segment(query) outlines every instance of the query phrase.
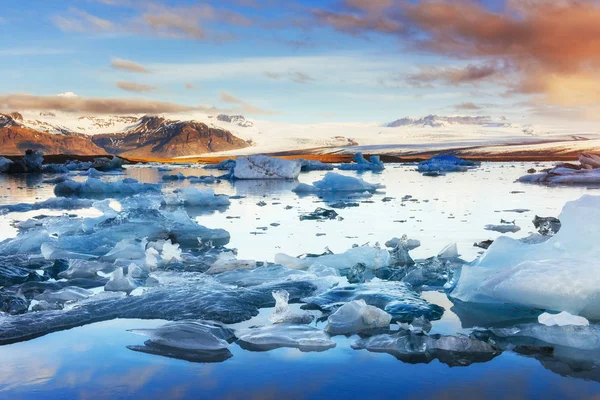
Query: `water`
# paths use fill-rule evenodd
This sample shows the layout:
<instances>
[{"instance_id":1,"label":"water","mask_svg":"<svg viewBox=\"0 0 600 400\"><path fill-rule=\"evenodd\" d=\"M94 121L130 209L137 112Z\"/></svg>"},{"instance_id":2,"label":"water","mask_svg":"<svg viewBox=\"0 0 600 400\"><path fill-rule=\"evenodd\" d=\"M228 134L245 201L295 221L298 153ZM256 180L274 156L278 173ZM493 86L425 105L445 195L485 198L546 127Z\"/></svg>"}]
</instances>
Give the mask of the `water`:
<instances>
[{"instance_id":1,"label":"water","mask_svg":"<svg viewBox=\"0 0 600 400\"><path fill-rule=\"evenodd\" d=\"M467 367L450 367L436 360L423 364L405 363L388 354L354 350L350 346L359 336L335 336L336 348L321 353L308 353L286 348L263 352L246 351L234 344L229 347L234 356L221 363L195 363L131 351L126 345L142 345L146 338L130 333L126 329L158 326L166 321L117 319L50 334L28 341L0 347L0 398L225 398L399 398L501 398L514 397L591 398L600 391L600 375L596 371L571 368L568 364L507 351L485 363L474 363ZM228 247L238 249L239 258L272 261L277 252L293 255L322 252L326 246L336 253L345 251L354 244L381 243L404 234L421 241L422 246L411 252L413 258L433 256L449 243L456 242L463 259L472 260L480 250L472 243L498 237L498 233L484 230L485 224L499 224L501 219L513 221L523 229L511 237L524 237L535 230L531 222L534 216L557 216L566 201L574 200L586 193L598 193L598 189L547 187L514 183L515 179L532 167L539 169L547 165L527 163L484 163L480 169L434 178L423 177L414 170L414 166L389 164L382 173L363 173L360 177L369 182L386 184L385 191L361 202L359 207L336 210L344 220L299 221L299 215L327 205L315 196L300 197L292 192L294 182L223 182L211 186L218 193L247 197L233 201L228 210L209 213L198 209L187 210L203 226L228 229L232 238ZM0 176L0 204L41 201L53 196L53 185L43 184L38 176L14 177ZM433 323L432 333L449 334L470 333L451 309L452 305L444 293L424 292L423 298L446 309L442 319ZM197 168L173 167L173 171L159 172L156 168L129 167L125 174L145 182L161 182L161 175L180 172L187 176L211 173ZM0 216L0 240L15 236L16 230L11 223L39 214L59 215L60 211L41 210ZM262 309L259 315L234 327L266 324L271 309ZM324 172L301 174L300 181L310 183L320 179ZM184 181L164 183L165 192L190 183ZM96 215L96 210L80 210L72 214ZM410 195L418 201L400 201L404 195ZM503 210L530 209L522 214ZM389 202L381 201L385 196L396 198ZM257 205L262 200L267 206Z\"/></svg>"}]
</instances>

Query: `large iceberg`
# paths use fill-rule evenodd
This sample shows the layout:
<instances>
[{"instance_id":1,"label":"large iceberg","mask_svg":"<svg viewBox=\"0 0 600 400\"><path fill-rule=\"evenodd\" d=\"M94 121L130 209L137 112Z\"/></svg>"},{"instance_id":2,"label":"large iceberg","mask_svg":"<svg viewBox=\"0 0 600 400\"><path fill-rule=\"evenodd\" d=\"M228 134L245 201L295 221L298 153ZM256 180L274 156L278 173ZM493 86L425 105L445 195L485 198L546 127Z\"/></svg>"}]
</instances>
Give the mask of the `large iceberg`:
<instances>
[{"instance_id":1,"label":"large iceberg","mask_svg":"<svg viewBox=\"0 0 600 400\"><path fill-rule=\"evenodd\" d=\"M371 184L359 178L328 172L322 180L313 182L312 185L302 183L298 185L292 190L297 193L334 193L339 192L343 193L358 192L373 192L386 187L379 184Z\"/></svg>"},{"instance_id":2,"label":"large iceberg","mask_svg":"<svg viewBox=\"0 0 600 400\"><path fill-rule=\"evenodd\" d=\"M384 169L384 165L379 156L371 156L370 160L366 160L362 153L356 153L353 159L356 163L351 163L343 164L339 165L338 169L343 170L355 170L359 171L368 170L380 171Z\"/></svg>"},{"instance_id":3,"label":"large iceberg","mask_svg":"<svg viewBox=\"0 0 600 400\"><path fill-rule=\"evenodd\" d=\"M441 155L435 156L428 160L419 163L417 168L418 172L427 173L463 172L475 168L479 165L479 163L467 160L464 160L450 154Z\"/></svg>"},{"instance_id":4,"label":"large iceberg","mask_svg":"<svg viewBox=\"0 0 600 400\"><path fill-rule=\"evenodd\" d=\"M250 180L261 179L297 179L301 170L301 163L297 160L287 160L279 158L274 158L262 155L254 155L256 156L241 157L236 160L236 164L233 170L233 177L236 179Z\"/></svg>"},{"instance_id":5,"label":"large iceberg","mask_svg":"<svg viewBox=\"0 0 600 400\"><path fill-rule=\"evenodd\" d=\"M178 321L171 322L157 328L135 329L129 330L130 332L148 337L153 344L180 349L191 350L221 350L229 347L229 342L235 339L234 332L222 324L210 321Z\"/></svg>"},{"instance_id":6,"label":"large iceberg","mask_svg":"<svg viewBox=\"0 0 600 400\"><path fill-rule=\"evenodd\" d=\"M464 265L456 286L451 293L451 296L464 302L487 303L506 303L553 311L562 311L592 319L600 319L600 269L597 261L600 256L600 248L595 241L600 233L600 197L587 195L576 201L569 202L565 205L559 218L562 223L560 231L543 243L529 244L503 236L495 240L483 256L471 265Z\"/></svg>"},{"instance_id":7,"label":"large iceberg","mask_svg":"<svg viewBox=\"0 0 600 400\"><path fill-rule=\"evenodd\" d=\"M305 325L287 324L279 324L275 325L251 328L236 331L240 346L247 350L256 351L267 351L278 348L285 347L297 348L301 351L305 352L318 351L324 351L336 346L336 343L323 331L319 329Z\"/></svg>"}]
</instances>

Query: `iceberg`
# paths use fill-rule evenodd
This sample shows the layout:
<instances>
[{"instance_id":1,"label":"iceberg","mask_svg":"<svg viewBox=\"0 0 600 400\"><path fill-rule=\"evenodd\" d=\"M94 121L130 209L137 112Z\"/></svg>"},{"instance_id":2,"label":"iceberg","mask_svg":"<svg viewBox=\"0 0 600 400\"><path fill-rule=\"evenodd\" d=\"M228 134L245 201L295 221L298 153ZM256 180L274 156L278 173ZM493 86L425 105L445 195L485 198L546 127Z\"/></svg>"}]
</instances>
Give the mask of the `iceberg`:
<instances>
[{"instance_id":1,"label":"iceberg","mask_svg":"<svg viewBox=\"0 0 600 400\"><path fill-rule=\"evenodd\" d=\"M4 157L0 157L0 173L5 173L9 171L13 162L13 161L9 159Z\"/></svg>"},{"instance_id":2,"label":"iceberg","mask_svg":"<svg viewBox=\"0 0 600 400\"><path fill-rule=\"evenodd\" d=\"M133 279L129 276L125 276L122 269L124 268L120 267L115 269L111 276L110 280L108 281L104 287L104 291L124 292L128 293L132 291L137 288L137 286Z\"/></svg>"},{"instance_id":3,"label":"iceberg","mask_svg":"<svg viewBox=\"0 0 600 400\"><path fill-rule=\"evenodd\" d=\"M420 162L417 167L417 171L430 174L450 172L463 172L478 167L479 163L462 159L450 154L441 155L435 156L428 160Z\"/></svg>"},{"instance_id":4,"label":"iceberg","mask_svg":"<svg viewBox=\"0 0 600 400\"><path fill-rule=\"evenodd\" d=\"M367 283L333 287L320 295L302 299L305 304L301 308L309 310L320 310L324 312L330 312L334 311L345 303L355 300L364 300L367 305L375 306L391 315L393 321L410 322L415 318L423 316L430 321L440 319L444 311L442 307L430 303L422 298L407 285L401 282L374 281Z\"/></svg>"},{"instance_id":5,"label":"iceberg","mask_svg":"<svg viewBox=\"0 0 600 400\"><path fill-rule=\"evenodd\" d=\"M388 328L392 320L392 316L386 312L376 307L368 305L364 300L353 300L343 305L328 317L328 323L324 329L332 335L343 334L348 334L357 333L366 330L380 328Z\"/></svg>"},{"instance_id":6,"label":"iceberg","mask_svg":"<svg viewBox=\"0 0 600 400\"><path fill-rule=\"evenodd\" d=\"M67 302L80 300L85 299L93 295L93 292L89 290L73 286L69 286L64 288L57 291L46 291L39 295L34 297L35 300L40 301L46 301L50 303L61 302Z\"/></svg>"},{"instance_id":7,"label":"iceberg","mask_svg":"<svg viewBox=\"0 0 600 400\"><path fill-rule=\"evenodd\" d=\"M232 159L228 159L220 162L216 164L207 164L202 167L205 169L214 169L219 170L228 171L234 168L236 164L236 160Z\"/></svg>"},{"instance_id":8,"label":"iceberg","mask_svg":"<svg viewBox=\"0 0 600 400\"><path fill-rule=\"evenodd\" d=\"M386 187L379 184L373 184L366 182L362 179L343 175L332 172L328 172L322 180L314 182L310 185L302 183L298 185L292 190L297 193L340 193L363 192L373 192Z\"/></svg>"},{"instance_id":9,"label":"iceberg","mask_svg":"<svg viewBox=\"0 0 600 400\"><path fill-rule=\"evenodd\" d=\"M218 255L216 260L206 272L208 275L219 274L227 271L238 270L243 270L252 269L256 268L256 261L252 260L238 260L233 252L223 252Z\"/></svg>"},{"instance_id":10,"label":"iceberg","mask_svg":"<svg viewBox=\"0 0 600 400\"><path fill-rule=\"evenodd\" d=\"M216 208L229 206L230 202L229 197L225 195L217 195L212 188L205 188L201 189L194 187L184 187L176 190L177 199L176 203L193 207L212 207ZM172 200L169 204L173 204Z\"/></svg>"},{"instance_id":11,"label":"iceberg","mask_svg":"<svg viewBox=\"0 0 600 400\"><path fill-rule=\"evenodd\" d=\"M372 352L388 353L403 361L413 363L427 363L436 358L441 362L450 366L467 366L473 363L490 361L502 352L486 342L465 336L449 336L416 334L406 330L402 330L397 333L389 334L383 334L361 339L352 344L353 350L365 349Z\"/></svg>"},{"instance_id":12,"label":"iceberg","mask_svg":"<svg viewBox=\"0 0 600 400\"><path fill-rule=\"evenodd\" d=\"M506 338L531 338L549 344L584 350L600 350L600 326L596 325L567 325L563 326L555 325L549 326L541 324L532 323L530 324L522 324L506 328L490 328L490 332L497 337Z\"/></svg>"},{"instance_id":13,"label":"iceberg","mask_svg":"<svg viewBox=\"0 0 600 400\"><path fill-rule=\"evenodd\" d=\"M487 224L489 225L485 225L484 229L487 230L503 233L515 233L521 230L522 229L518 226L513 224L503 224L499 225Z\"/></svg>"},{"instance_id":14,"label":"iceberg","mask_svg":"<svg viewBox=\"0 0 600 400\"><path fill-rule=\"evenodd\" d=\"M297 160L287 160L279 158L274 158L262 155L241 157L236 160L236 164L233 170L233 177L236 179L248 180L265 179L289 179L293 180L298 178L301 170L301 163Z\"/></svg>"},{"instance_id":15,"label":"iceberg","mask_svg":"<svg viewBox=\"0 0 600 400\"><path fill-rule=\"evenodd\" d=\"M368 268L374 270L389 265L391 260L390 253L386 250L368 246L361 246L352 248L341 254L330 254L314 257L299 258L280 253L276 254L274 260L276 264L280 264L289 268L305 270L314 264L320 264L340 270L345 270L351 268L358 263L362 263Z\"/></svg>"},{"instance_id":16,"label":"iceberg","mask_svg":"<svg viewBox=\"0 0 600 400\"><path fill-rule=\"evenodd\" d=\"M140 183L136 180L131 178L127 178L123 180L114 182L105 182L95 178L90 178L83 182L78 182L71 180L67 180L56 185L54 189L55 196L78 196L85 197L108 196L126 196L148 192L160 192L161 188L159 184Z\"/></svg>"},{"instance_id":17,"label":"iceberg","mask_svg":"<svg viewBox=\"0 0 600 400\"><path fill-rule=\"evenodd\" d=\"M362 153L355 153L353 160L355 163L340 164L337 169L344 170L351 170L362 171L367 170L380 171L384 169L384 165L379 156L371 156L369 161L365 159Z\"/></svg>"},{"instance_id":18,"label":"iceberg","mask_svg":"<svg viewBox=\"0 0 600 400\"><path fill-rule=\"evenodd\" d=\"M596 245L595 239L600 232L600 197L587 195L578 200L566 203L559 218L562 223L560 231L542 243L529 244L503 236L494 241L483 256L472 264L463 266L457 285L450 294L453 298L466 302L499 304L506 303L545 310L560 312L564 311L590 319L600 319L600 270L596 267L600 252L600 247Z\"/></svg>"},{"instance_id":19,"label":"iceberg","mask_svg":"<svg viewBox=\"0 0 600 400\"><path fill-rule=\"evenodd\" d=\"M243 349L254 351L267 351L283 347L296 348L303 352L324 351L335 347L336 343L322 330L305 325L287 324L279 324L275 325L244 329L236 331L236 335L239 339L238 343Z\"/></svg>"},{"instance_id":20,"label":"iceberg","mask_svg":"<svg viewBox=\"0 0 600 400\"><path fill-rule=\"evenodd\" d=\"M112 156L112 158L103 157L95 158L92 163L91 168L104 172L123 169L122 165L127 161L117 156Z\"/></svg>"},{"instance_id":21,"label":"iceberg","mask_svg":"<svg viewBox=\"0 0 600 400\"><path fill-rule=\"evenodd\" d=\"M152 344L162 346L186 350L222 350L229 347L229 341L233 341L235 337L233 330L220 323L209 321L178 321L168 323L160 327L152 329L132 329L127 331L140 335L147 336Z\"/></svg>"},{"instance_id":22,"label":"iceberg","mask_svg":"<svg viewBox=\"0 0 600 400\"><path fill-rule=\"evenodd\" d=\"M272 293L272 294L276 302L275 309L269 317L269 321L275 324L287 323L300 324L309 324L314 320L314 316L308 312L293 313L289 308L289 293L285 290L279 290Z\"/></svg>"},{"instance_id":23,"label":"iceberg","mask_svg":"<svg viewBox=\"0 0 600 400\"><path fill-rule=\"evenodd\" d=\"M596 166L597 156L593 159L582 155L580 158L580 165L576 166L571 164L558 164L557 166L542 173L530 174L521 177L516 181L526 183L535 183L555 185L577 185L596 184L600 183L600 168Z\"/></svg>"}]
</instances>

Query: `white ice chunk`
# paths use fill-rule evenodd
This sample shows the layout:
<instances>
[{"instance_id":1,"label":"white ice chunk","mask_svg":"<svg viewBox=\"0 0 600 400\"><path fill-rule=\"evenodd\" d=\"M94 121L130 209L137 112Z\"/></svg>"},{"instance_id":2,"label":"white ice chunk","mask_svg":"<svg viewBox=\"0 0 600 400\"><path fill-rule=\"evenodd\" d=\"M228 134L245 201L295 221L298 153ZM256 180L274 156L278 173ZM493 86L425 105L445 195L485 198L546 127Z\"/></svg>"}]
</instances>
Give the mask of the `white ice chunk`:
<instances>
[{"instance_id":1,"label":"white ice chunk","mask_svg":"<svg viewBox=\"0 0 600 400\"><path fill-rule=\"evenodd\" d=\"M131 292L138 287L130 276L125 276L123 272L123 268L119 267L112 273L111 278L104 287L104 291L127 292Z\"/></svg>"},{"instance_id":2,"label":"white ice chunk","mask_svg":"<svg viewBox=\"0 0 600 400\"><path fill-rule=\"evenodd\" d=\"M576 316L564 311L558 314L542 313L538 318L538 322L544 325L549 326L566 326L570 325L581 326L589 326L589 322L585 317Z\"/></svg>"},{"instance_id":3,"label":"white ice chunk","mask_svg":"<svg viewBox=\"0 0 600 400\"><path fill-rule=\"evenodd\" d=\"M522 229L518 226L513 224L502 224L498 225L488 224L489 225L485 225L484 229L487 230L494 231L502 233L515 233L521 230Z\"/></svg>"},{"instance_id":4,"label":"white ice chunk","mask_svg":"<svg viewBox=\"0 0 600 400\"><path fill-rule=\"evenodd\" d=\"M179 321L169 323L157 328L149 329L134 329L129 331L140 335L147 336L154 344L174 348L188 350L212 351L225 349L230 345L224 338L215 336L222 330L226 331L227 329L211 322L195 321Z\"/></svg>"},{"instance_id":5,"label":"white ice chunk","mask_svg":"<svg viewBox=\"0 0 600 400\"><path fill-rule=\"evenodd\" d=\"M301 162L297 160L287 160L279 158L273 158L262 155L254 155L256 156L241 157L236 160L236 164L233 170L233 176L237 179L297 179L301 170Z\"/></svg>"},{"instance_id":6,"label":"white ice chunk","mask_svg":"<svg viewBox=\"0 0 600 400\"><path fill-rule=\"evenodd\" d=\"M243 329L235 332L238 339L253 350L264 351L282 347L298 348L302 351L324 351L336 346L336 344L324 331L306 325L286 324L278 324L263 327Z\"/></svg>"},{"instance_id":7,"label":"white ice chunk","mask_svg":"<svg viewBox=\"0 0 600 400\"><path fill-rule=\"evenodd\" d=\"M164 203L168 205L173 205L182 204L188 206L217 207L228 206L230 203L228 196L224 195L216 195L213 189L211 188L184 187L177 190L176 193L176 197L172 196L165 196Z\"/></svg>"},{"instance_id":8,"label":"white ice chunk","mask_svg":"<svg viewBox=\"0 0 600 400\"><path fill-rule=\"evenodd\" d=\"M443 248L440 252L437 257L443 259L445 259L458 258L459 256L457 245L456 243L452 243Z\"/></svg>"},{"instance_id":9,"label":"white ice chunk","mask_svg":"<svg viewBox=\"0 0 600 400\"><path fill-rule=\"evenodd\" d=\"M370 329L389 327L392 317L390 314L374 306L367 305L364 300L354 300L342 306L328 318L328 323L324 330L332 334L348 334L355 333Z\"/></svg>"},{"instance_id":10,"label":"white ice chunk","mask_svg":"<svg viewBox=\"0 0 600 400\"><path fill-rule=\"evenodd\" d=\"M130 195L147 192L160 192L160 185L145 183L140 183L136 180L131 178L127 178L123 180L114 182L105 182L95 178L90 177L85 182L78 182L71 180L67 180L56 185L53 192L58 196L71 196L75 195L82 196L97 196L120 195Z\"/></svg>"}]
</instances>

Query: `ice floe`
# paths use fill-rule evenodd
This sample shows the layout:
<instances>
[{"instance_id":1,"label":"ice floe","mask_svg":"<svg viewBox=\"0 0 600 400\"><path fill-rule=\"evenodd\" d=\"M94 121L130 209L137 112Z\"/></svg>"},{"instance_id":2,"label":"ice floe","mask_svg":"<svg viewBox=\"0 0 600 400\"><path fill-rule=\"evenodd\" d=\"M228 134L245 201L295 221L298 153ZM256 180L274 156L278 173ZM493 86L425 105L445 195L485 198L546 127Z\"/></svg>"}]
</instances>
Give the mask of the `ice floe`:
<instances>
[{"instance_id":1,"label":"ice floe","mask_svg":"<svg viewBox=\"0 0 600 400\"><path fill-rule=\"evenodd\" d=\"M301 170L301 163L297 160L287 160L279 158L274 158L262 155L242 157L237 159L233 172L233 177L236 179L250 180L259 179L297 179Z\"/></svg>"},{"instance_id":2,"label":"ice floe","mask_svg":"<svg viewBox=\"0 0 600 400\"><path fill-rule=\"evenodd\" d=\"M358 192L373 192L386 187L379 184L371 184L359 178L343 175L332 172L328 172L322 180L314 182L310 185L302 183L298 185L292 190L297 193L334 193L339 192L343 193Z\"/></svg>"},{"instance_id":3,"label":"ice floe","mask_svg":"<svg viewBox=\"0 0 600 400\"><path fill-rule=\"evenodd\" d=\"M367 305L365 300L354 300L344 304L328 317L328 323L324 329L331 334L350 334L372 329L389 327L392 317L390 314L374 306Z\"/></svg>"},{"instance_id":4,"label":"ice floe","mask_svg":"<svg viewBox=\"0 0 600 400\"><path fill-rule=\"evenodd\" d=\"M336 343L323 331L319 329L305 325L289 324L277 324L275 325L236 330L236 335L239 339L238 343L245 349L253 351L267 351L283 347L296 348L303 352L320 351L324 351L335 347Z\"/></svg>"},{"instance_id":5,"label":"ice floe","mask_svg":"<svg viewBox=\"0 0 600 400\"><path fill-rule=\"evenodd\" d=\"M462 159L450 154L435 156L428 160L420 162L417 167L418 172L429 174L434 173L442 174L446 172L464 172L470 169L478 167L479 163Z\"/></svg>"},{"instance_id":6,"label":"ice floe","mask_svg":"<svg viewBox=\"0 0 600 400\"><path fill-rule=\"evenodd\" d=\"M300 324L308 324L312 322L314 318L314 316L308 312L294 312L290 310L288 302L289 302L289 293L285 290L280 290L272 292L272 294L276 302L274 310L269 317L269 321L275 324L287 323Z\"/></svg>"},{"instance_id":7,"label":"ice floe","mask_svg":"<svg viewBox=\"0 0 600 400\"><path fill-rule=\"evenodd\" d=\"M362 153L356 153L353 159L354 163L350 163L340 164L337 169L344 170L350 170L363 171L365 170L380 171L384 169L384 165L379 156L371 156L370 160L366 160Z\"/></svg>"},{"instance_id":8,"label":"ice floe","mask_svg":"<svg viewBox=\"0 0 600 400\"><path fill-rule=\"evenodd\" d=\"M56 185L54 189L55 196L78 196L87 197L110 196L124 196L147 192L160 192L161 188L158 184L141 183L136 180L131 178L127 178L120 181L112 182L107 182L94 178L90 178L83 182L79 182L71 180L67 180Z\"/></svg>"}]
</instances>

